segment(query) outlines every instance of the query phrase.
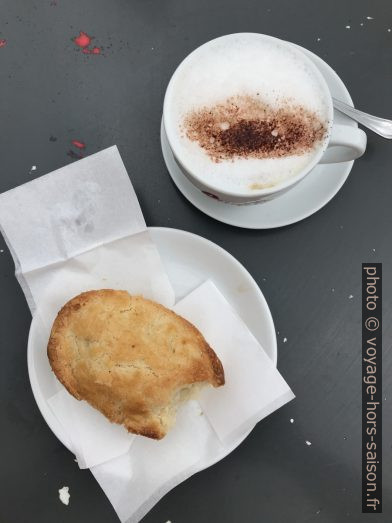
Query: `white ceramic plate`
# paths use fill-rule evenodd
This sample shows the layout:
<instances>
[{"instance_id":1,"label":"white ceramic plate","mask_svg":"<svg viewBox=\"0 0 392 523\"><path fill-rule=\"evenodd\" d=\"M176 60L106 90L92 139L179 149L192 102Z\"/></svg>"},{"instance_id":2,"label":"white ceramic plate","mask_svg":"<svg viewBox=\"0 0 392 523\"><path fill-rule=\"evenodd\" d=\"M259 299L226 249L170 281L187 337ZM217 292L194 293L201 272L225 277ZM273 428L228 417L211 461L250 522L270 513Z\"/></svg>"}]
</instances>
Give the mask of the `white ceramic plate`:
<instances>
[{"instance_id":1,"label":"white ceramic plate","mask_svg":"<svg viewBox=\"0 0 392 523\"><path fill-rule=\"evenodd\" d=\"M178 300L207 279L211 279L242 318L259 341L270 358L276 365L277 359L277 344L273 320L267 303L261 291L249 273L234 257L212 242L194 234L174 229L164 228L149 228L153 240L157 246ZM42 339L42 335L37 327L38 323L33 317L28 340L28 371L33 393L38 406L45 420L58 439L70 450L70 445L65 431L49 407L45 398L56 393L55 378L50 368L46 353L47 340ZM205 468L221 459L242 442L247 434L244 434L230 450L221 455L211 456L208 462L203 463L200 468Z\"/></svg>"},{"instance_id":2,"label":"white ceramic plate","mask_svg":"<svg viewBox=\"0 0 392 523\"><path fill-rule=\"evenodd\" d=\"M237 206L223 203L208 197L199 190L183 175L175 161L167 141L163 126L161 126L161 143L163 155L167 168L175 184L182 194L198 209L214 219L237 227L253 229L264 229L280 227L297 222L308 217L319 210L335 196L346 180L353 166L354 161L335 164L318 165L312 172L293 188L276 199L261 204ZM318 56L297 45L317 66L325 78L330 89L332 96L349 104L353 105L350 95L343 82L334 70ZM334 118L336 123L357 127L356 122L335 110Z\"/></svg>"}]
</instances>

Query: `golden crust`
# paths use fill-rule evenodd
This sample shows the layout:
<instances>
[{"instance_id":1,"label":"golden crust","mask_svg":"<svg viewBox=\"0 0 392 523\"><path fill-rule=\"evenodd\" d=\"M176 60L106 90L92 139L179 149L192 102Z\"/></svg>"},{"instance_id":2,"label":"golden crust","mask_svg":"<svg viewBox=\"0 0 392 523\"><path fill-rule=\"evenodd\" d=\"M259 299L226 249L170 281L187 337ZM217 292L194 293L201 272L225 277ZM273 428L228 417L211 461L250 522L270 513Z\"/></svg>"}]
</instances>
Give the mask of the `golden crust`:
<instances>
[{"instance_id":1,"label":"golden crust","mask_svg":"<svg viewBox=\"0 0 392 523\"><path fill-rule=\"evenodd\" d=\"M51 331L47 351L51 366L58 379L77 400L85 400L104 414L110 421L124 425L129 432L157 439L163 438L175 419L176 407L190 395L191 389L198 384L210 384L215 387L224 385L224 372L221 362L198 330L191 323L159 304L139 296L131 296L128 292L108 289L83 292L65 304L58 314Z\"/></svg>"}]
</instances>

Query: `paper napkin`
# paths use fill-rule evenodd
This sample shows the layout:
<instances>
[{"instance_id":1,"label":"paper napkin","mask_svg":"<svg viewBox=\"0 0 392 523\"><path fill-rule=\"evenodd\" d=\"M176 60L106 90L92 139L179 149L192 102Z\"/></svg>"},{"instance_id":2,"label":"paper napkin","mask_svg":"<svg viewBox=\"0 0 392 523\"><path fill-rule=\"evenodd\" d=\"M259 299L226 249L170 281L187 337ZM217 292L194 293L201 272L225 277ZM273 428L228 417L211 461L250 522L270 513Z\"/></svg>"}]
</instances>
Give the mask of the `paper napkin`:
<instances>
[{"instance_id":1,"label":"paper napkin","mask_svg":"<svg viewBox=\"0 0 392 523\"><path fill-rule=\"evenodd\" d=\"M105 150L62 168L0 195L0 227L14 259L17 277L22 287L31 310L39 324L43 339L48 340L51 326L59 309L72 297L86 290L105 288L123 289L135 294L140 294L170 307L174 304L174 293L155 245L151 240L135 193L116 146ZM78 402L64 390L53 374L46 357L41 360L53 382L51 387L46 387L46 397L63 426L67 427L73 450L81 467L89 467L122 454L129 448L132 438L124 429L110 423L85 402ZM46 352L46 345L39 349Z\"/></svg>"},{"instance_id":2,"label":"paper napkin","mask_svg":"<svg viewBox=\"0 0 392 523\"><path fill-rule=\"evenodd\" d=\"M259 421L292 399L294 395L272 362L251 332L211 281L208 281L179 302L174 308L176 312L190 321L199 329L218 355L224 367L226 384L218 389L209 388L202 393L200 404L210 423L222 443L230 444Z\"/></svg>"},{"instance_id":3,"label":"paper napkin","mask_svg":"<svg viewBox=\"0 0 392 523\"><path fill-rule=\"evenodd\" d=\"M214 349L221 360L225 371L226 384L219 389L209 388L201 397L199 402L190 402L180 409L176 425L162 441L155 441L140 437L136 437L127 453L110 462L102 464L91 469L123 523L136 523L150 510L159 499L180 482L229 453L260 420L292 399L294 395L259 343L212 282L207 281L178 303L173 309L197 326Z\"/></svg>"},{"instance_id":4,"label":"paper napkin","mask_svg":"<svg viewBox=\"0 0 392 523\"><path fill-rule=\"evenodd\" d=\"M174 294L162 265L157 249L150 239L136 195L117 149L113 146L0 195L0 228L13 256L16 268L16 275L23 289L32 313L40 305L42 316L51 324L57 311L68 299L85 290L105 287L120 288L143 294L168 306L174 304Z\"/></svg>"},{"instance_id":5,"label":"paper napkin","mask_svg":"<svg viewBox=\"0 0 392 523\"><path fill-rule=\"evenodd\" d=\"M124 427L120 425L110 423L101 413L83 401L78 401L66 391L63 387L58 393L48 399L48 403L54 414L66 432L71 442L79 467L83 469L92 467L98 464L106 462L118 456L125 454L129 449L135 436L128 433Z\"/></svg>"}]
</instances>

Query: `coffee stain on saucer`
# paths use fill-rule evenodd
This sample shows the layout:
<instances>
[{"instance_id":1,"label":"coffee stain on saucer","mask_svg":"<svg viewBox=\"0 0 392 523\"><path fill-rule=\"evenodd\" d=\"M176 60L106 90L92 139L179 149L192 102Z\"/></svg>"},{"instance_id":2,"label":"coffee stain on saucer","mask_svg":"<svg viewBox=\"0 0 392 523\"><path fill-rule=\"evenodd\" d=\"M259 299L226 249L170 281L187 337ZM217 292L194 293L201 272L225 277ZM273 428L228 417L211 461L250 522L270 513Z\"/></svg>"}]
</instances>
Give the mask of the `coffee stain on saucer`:
<instances>
[{"instance_id":1,"label":"coffee stain on saucer","mask_svg":"<svg viewBox=\"0 0 392 523\"><path fill-rule=\"evenodd\" d=\"M251 291L251 287L248 283L244 282L241 282L241 283L237 285L236 289L239 294L242 294Z\"/></svg>"}]
</instances>

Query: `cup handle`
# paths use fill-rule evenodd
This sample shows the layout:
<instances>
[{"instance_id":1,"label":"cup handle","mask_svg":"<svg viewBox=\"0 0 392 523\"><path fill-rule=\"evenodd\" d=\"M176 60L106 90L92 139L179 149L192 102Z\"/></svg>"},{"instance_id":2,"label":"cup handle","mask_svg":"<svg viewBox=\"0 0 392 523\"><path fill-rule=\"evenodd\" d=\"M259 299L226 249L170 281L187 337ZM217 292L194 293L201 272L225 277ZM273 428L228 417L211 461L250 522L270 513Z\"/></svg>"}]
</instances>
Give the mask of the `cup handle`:
<instances>
[{"instance_id":1,"label":"cup handle","mask_svg":"<svg viewBox=\"0 0 392 523\"><path fill-rule=\"evenodd\" d=\"M356 127L352 127L345 125L333 125L332 132L328 146L319 163L322 164L345 162L354 160L362 156L365 151L367 142L367 136L364 131Z\"/></svg>"}]
</instances>

